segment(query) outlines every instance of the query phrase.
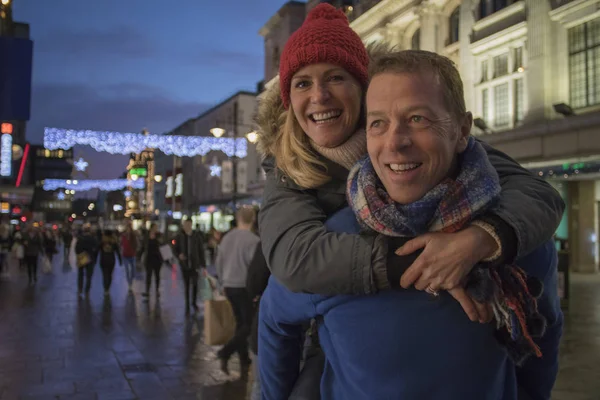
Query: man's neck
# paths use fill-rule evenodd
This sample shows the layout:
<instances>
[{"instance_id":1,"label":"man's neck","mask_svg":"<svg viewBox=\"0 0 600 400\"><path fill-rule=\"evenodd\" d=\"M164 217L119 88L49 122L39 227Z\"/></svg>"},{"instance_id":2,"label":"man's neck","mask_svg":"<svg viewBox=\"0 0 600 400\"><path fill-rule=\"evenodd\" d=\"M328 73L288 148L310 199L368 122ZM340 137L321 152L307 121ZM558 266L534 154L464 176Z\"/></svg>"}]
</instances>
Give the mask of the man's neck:
<instances>
[{"instance_id":1,"label":"man's neck","mask_svg":"<svg viewBox=\"0 0 600 400\"><path fill-rule=\"evenodd\" d=\"M190 229L191 230L184 229L184 233L187 235L191 235L192 234L192 230Z\"/></svg>"},{"instance_id":2,"label":"man's neck","mask_svg":"<svg viewBox=\"0 0 600 400\"><path fill-rule=\"evenodd\" d=\"M251 231L252 229L252 225L238 224L238 226L236 228L240 230L244 230Z\"/></svg>"}]
</instances>

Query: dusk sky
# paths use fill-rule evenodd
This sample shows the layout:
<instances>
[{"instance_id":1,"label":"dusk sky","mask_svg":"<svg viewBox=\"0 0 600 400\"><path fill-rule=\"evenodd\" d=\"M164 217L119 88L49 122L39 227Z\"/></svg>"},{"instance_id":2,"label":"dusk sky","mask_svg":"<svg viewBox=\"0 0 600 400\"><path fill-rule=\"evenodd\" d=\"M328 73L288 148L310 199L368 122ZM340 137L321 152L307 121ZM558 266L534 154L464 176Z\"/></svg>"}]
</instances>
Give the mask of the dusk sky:
<instances>
[{"instance_id":1,"label":"dusk sky","mask_svg":"<svg viewBox=\"0 0 600 400\"><path fill-rule=\"evenodd\" d=\"M178 0L174 1L142 0L57 0L51 1L29 0L13 0L14 20L30 24L31 37L34 42L34 53L31 119L28 124L27 137L31 143L42 143L44 126L65 128L136 132L146 127L153 133L166 132L239 90L255 90L257 82L263 78L263 39L257 32L286 1L282 0ZM76 148L76 156L83 155L90 163L90 178L115 178L122 172L126 162L126 157L96 154L88 149Z\"/></svg>"}]
</instances>

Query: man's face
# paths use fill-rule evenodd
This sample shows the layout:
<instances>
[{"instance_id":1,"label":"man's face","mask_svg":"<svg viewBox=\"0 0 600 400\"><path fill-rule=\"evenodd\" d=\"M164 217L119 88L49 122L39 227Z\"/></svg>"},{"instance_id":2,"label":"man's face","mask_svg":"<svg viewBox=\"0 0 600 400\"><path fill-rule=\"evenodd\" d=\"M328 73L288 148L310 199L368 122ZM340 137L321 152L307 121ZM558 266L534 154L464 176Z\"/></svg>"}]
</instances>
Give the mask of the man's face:
<instances>
[{"instance_id":1,"label":"man's face","mask_svg":"<svg viewBox=\"0 0 600 400\"><path fill-rule=\"evenodd\" d=\"M186 231L192 230L192 221L190 220L186 220L183 225L185 230L188 230Z\"/></svg>"},{"instance_id":2,"label":"man's face","mask_svg":"<svg viewBox=\"0 0 600 400\"><path fill-rule=\"evenodd\" d=\"M401 204L409 204L421 198L444 179L453 173L456 155L465 150L471 125L471 117L468 112L458 124L444 102L442 87L437 76L428 71L417 73L408 73L386 72L375 76L369 86L366 99L367 113L367 146L369 155L376 172L392 199Z\"/></svg>"}]
</instances>

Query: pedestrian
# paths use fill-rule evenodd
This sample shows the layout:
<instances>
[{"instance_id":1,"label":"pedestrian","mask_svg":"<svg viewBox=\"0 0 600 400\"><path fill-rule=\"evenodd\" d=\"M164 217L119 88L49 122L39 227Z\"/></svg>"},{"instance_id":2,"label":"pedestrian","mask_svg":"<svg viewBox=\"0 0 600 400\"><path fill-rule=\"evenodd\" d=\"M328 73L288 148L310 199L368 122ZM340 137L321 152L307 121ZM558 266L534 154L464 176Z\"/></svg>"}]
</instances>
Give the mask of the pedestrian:
<instances>
[{"instance_id":1,"label":"pedestrian","mask_svg":"<svg viewBox=\"0 0 600 400\"><path fill-rule=\"evenodd\" d=\"M61 232L63 241L63 245L64 259L68 261L69 254L71 243L73 239L73 235L70 227L68 226L67 226L62 228Z\"/></svg>"},{"instance_id":2,"label":"pedestrian","mask_svg":"<svg viewBox=\"0 0 600 400\"><path fill-rule=\"evenodd\" d=\"M10 227L6 224L2 223L0 226L0 276L7 276L9 268L8 267L8 256L10 253L12 242L10 235Z\"/></svg>"},{"instance_id":3,"label":"pedestrian","mask_svg":"<svg viewBox=\"0 0 600 400\"><path fill-rule=\"evenodd\" d=\"M155 289L156 297L159 298L160 294L159 290L160 286L160 269L163 263L160 247L162 244L162 238L159 232L157 224L152 223L144 246L145 258L146 280L146 290L143 294L147 302L150 295L150 290L153 274L155 279Z\"/></svg>"},{"instance_id":4,"label":"pedestrian","mask_svg":"<svg viewBox=\"0 0 600 400\"><path fill-rule=\"evenodd\" d=\"M121 237L121 242L123 261L123 265L126 273L126 277L128 284L130 294L133 290L132 288L136 267L136 259L138 248L138 241L137 236L133 229L131 221L127 221L126 229L125 230Z\"/></svg>"},{"instance_id":5,"label":"pedestrian","mask_svg":"<svg viewBox=\"0 0 600 400\"><path fill-rule=\"evenodd\" d=\"M12 250L13 254L18 266L18 270L22 270L25 266L25 253L23 236L22 232L18 231L14 233Z\"/></svg>"},{"instance_id":6,"label":"pedestrian","mask_svg":"<svg viewBox=\"0 0 600 400\"><path fill-rule=\"evenodd\" d=\"M252 301L246 288L246 284L248 269L259 243L259 237L251 231L256 218L256 211L250 207L242 207L237 211L236 216L237 227L230 231L222 240L218 249L216 263L219 285L223 290L225 295L231 304L236 323L235 335L218 353L222 371L228 374L228 361L233 353L238 352L242 370L246 371L251 362L248 350L248 342L252 321Z\"/></svg>"},{"instance_id":7,"label":"pedestrian","mask_svg":"<svg viewBox=\"0 0 600 400\"><path fill-rule=\"evenodd\" d=\"M81 296L84 286L84 275L86 280L85 291L86 298L88 296L91 289L92 278L98 254L99 244L96 234L92 232L90 223L83 224L81 235L77 239L75 250L77 260L78 274L78 295Z\"/></svg>"},{"instance_id":8,"label":"pedestrian","mask_svg":"<svg viewBox=\"0 0 600 400\"><path fill-rule=\"evenodd\" d=\"M45 247L45 252L49 262L52 264L53 257L57 252L57 240L53 231L49 229L45 231L45 241L44 239Z\"/></svg>"},{"instance_id":9,"label":"pedestrian","mask_svg":"<svg viewBox=\"0 0 600 400\"><path fill-rule=\"evenodd\" d=\"M122 264L122 260L118 242L116 236L112 230L107 230L103 233L100 245L100 265L103 275L104 295L109 297L116 260L118 258L120 264Z\"/></svg>"},{"instance_id":10,"label":"pedestrian","mask_svg":"<svg viewBox=\"0 0 600 400\"><path fill-rule=\"evenodd\" d=\"M39 256L44 254L44 241L41 233L38 228L31 226L27 231L24 237L23 246L24 244L24 254L28 275L30 285L37 283L38 260Z\"/></svg>"},{"instance_id":11,"label":"pedestrian","mask_svg":"<svg viewBox=\"0 0 600 400\"><path fill-rule=\"evenodd\" d=\"M206 264L204 250L204 244L199 233L192 230L192 223L191 219L185 219L183 223L182 229L175 239L174 252L179 261L184 282L184 291L186 307L186 315L190 314L190 303L196 312L198 311L197 298L199 274L206 275Z\"/></svg>"}]
</instances>

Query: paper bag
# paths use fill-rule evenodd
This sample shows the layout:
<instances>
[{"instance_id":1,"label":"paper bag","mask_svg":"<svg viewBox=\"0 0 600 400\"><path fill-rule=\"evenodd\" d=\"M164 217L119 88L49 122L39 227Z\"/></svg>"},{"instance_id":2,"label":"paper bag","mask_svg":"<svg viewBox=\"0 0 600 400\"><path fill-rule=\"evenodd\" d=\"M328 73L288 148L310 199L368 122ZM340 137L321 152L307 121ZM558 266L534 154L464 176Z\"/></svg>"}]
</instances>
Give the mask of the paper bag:
<instances>
[{"instance_id":1,"label":"paper bag","mask_svg":"<svg viewBox=\"0 0 600 400\"><path fill-rule=\"evenodd\" d=\"M204 340L206 345L224 345L233 337L235 330L235 321L231 305L228 300L223 299L204 300Z\"/></svg>"}]
</instances>

